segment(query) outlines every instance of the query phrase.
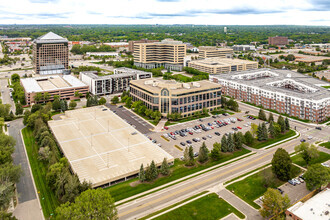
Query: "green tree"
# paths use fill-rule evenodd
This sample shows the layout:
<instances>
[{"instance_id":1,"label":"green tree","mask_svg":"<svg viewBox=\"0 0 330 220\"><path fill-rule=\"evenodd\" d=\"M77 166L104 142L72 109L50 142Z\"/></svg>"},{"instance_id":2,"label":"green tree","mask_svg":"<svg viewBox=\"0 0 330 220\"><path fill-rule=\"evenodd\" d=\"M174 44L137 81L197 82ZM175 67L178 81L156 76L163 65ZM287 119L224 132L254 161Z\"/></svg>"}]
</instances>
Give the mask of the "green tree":
<instances>
[{"instance_id":1,"label":"green tree","mask_svg":"<svg viewBox=\"0 0 330 220\"><path fill-rule=\"evenodd\" d=\"M206 145L204 141L201 147L200 146L198 160L201 163L203 163L207 161L208 159L208 155L209 151L207 147L206 146Z\"/></svg>"},{"instance_id":2,"label":"green tree","mask_svg":"<svg viewBox=\"0 0 330 220\"><path fill-rule=\"evenodd\" d=\"M77 103L73 100L71 100L69 104L70 109L74 109L77 105Z\"/></svg>"},{"instance_id":3,"label":"green tree","mask_svg":"<svg viewBox=\"0 0 330 220\"><path fill-rule=\"evenodd\" d=\"M153 159L150 165L151 179L152 180L156 179L158 176L158 171L154 161Z\"/></svg>"},{"instance_id":4,"label":"green tree","mask_svg":"<svg viewBox=\"0 0 330 220\"><path fill-rule=\"evenodd\" d=\"M223 137L222 135L221 144L221 151L223 152L227 152L228 150L227 139L225 135Z\"/></svg>"},{"instance_id":5,"label":"green tree","mask_svg":"<svg viewBox=\"0 0 330 220\"><path fill-rule=\"evenodd\" d=\"M16 109L15 115L22 115L23 113L23 108L21 104L20 103L16 103L15 105Z\"/></svg>"},{"instance_id":6,"label":"green tree","mask_svg":"<svg viewBox=\"0 0 330 220\"><path fill-rule=\"evenodd\" d=\"M310 145L309 143L303 142L301 144L296 146L295 148L295 152L301 155L301 156L304 160L307 163L305 164L310 164L311 161L316 158L319 157L319 152L316 146L314 145Z\"/></svg>"},{"instance_id":7,"label":"green tree","mask_svg":"<svg viewBox=\"0 0 330 220\"><path fill-rule=\"evenodd\" d=\"M250 131L247 131L244 136L245 140L245 142L247 145L251 145L253 143L254 139Z\"/></svg>"},{"instance_id":8,"label":"green tree","mask_svg":"<svg viewBox=\"0 0 330 220\"><path fill-rule=\"evenodd\" d=\"M46 103L50 98L50 94L47 92L46 91L43 95L42 101L43 99Z\"/></svg>"},{"instance_id":9,"label":"green tree","mask_svg":"<svg viewBox=\"0 0 330 220\"><path fill-rule=\"evenodd\" d=\"M101 97L98 103L100 105L104 105L106 103L106 99L103 97Z\"/></svg>"},{"instance_id":10,"label":"green tree","mask_svg":"<svg viewBox=\"0 0 330 220\"><path fill-rule=\"evenodd\" d=\"M125 101L125 106L129 108L131 108L132 104L132 97L127 97Z\"/></svg>"},{"instance_id":11,"label":"green tree","mask_svg":"<svg viewBox=\"0 0 330 220\"><path fill-rule=\"evenodd\" d=\"M147 164L147 166L145 170L145 180L147 181L151 181L152 179L152 175L151 170L149 164Z\"/></svg>"},{"instance_id":12,"label":"green tree","mask_svg":"<svg viewBox=\"0 0 330 220\"><path fill-rule=\"evenodd\" d=\"M276 132L273 121L271 121L269 125L269 126L268 130L271 137L274 138L276 137Z\"/></svg>"},{"instance_id":13,"label":"green tree","mask_svg":"<svg viewBox=\"0 0 330 220\"><path fill-rule=\"evenodd\" d=\"M285 130L290 130L290 124L288 119L286 116L285 121Z\"/></svg>"},{"instance_id":14,"label":"green tree","mask_svg":"<svg viewBox=\"0 0 330 220\"><path fill-rule=\"evenodd\" d=\"M14 215L13 217L13 213L8 213L5 211L1 211L0 209L0 219L7 220L17 220L17 219Z\"/></svg>"},{"instance_id":15,"label":"green tree","mask_svg":"<svg viewBox=\"0 0 330 220\"><path fill-rule=\"evenodd\" d=\"M260 109L258 115L259 119L265 121L267 120L266 115L263 109Z\"/></svg>"},{"instance_id":16,"label":"green tree","mask_svg":"<svg viewBox=\"0 0 330 220\"><path fill-rule=\"evenodd\" d=\"M277 124L280 126L282 134L286 129L286 127L285 122L282 116L280 115L278 118Z\"/></svg>"},{"instance_id":17,"label":"green tree","mask_svg":"<svg viewBox=\"0 0 330 220\"><path fill-rule=\"evenodd\" d=\"M139 180L142 182L146 181L145 180L145 173L144 168L142 163L141 165L139 175Z\"/></svg>"},{"instance_id":18,"label":"green tree","mask_svg":"<svg viewBox=\"0 0 330 220\"><path fill-rule=\"evenodd\" d=\"M281 148L278 148L275 153L271 162L272 166L272 169L277 178L283 181L285 181L289 180L291 176L292 162L290 156L287 151Z\"/></svg>"},{"instance_id":19,"label":"green tree","mask_svg":"<svg viewBox=\"0 0 330 220\"><path fill-rule=\"evenodd\" d=\"M118 96L114 96L111 100L112 105L113 104L115 104L119 103L119 97Z\"/></svg>"},{"instance_id":20,"label":"green tree","mask_svg":"<svg viewBox=\"0 0 330 220\"><path fill-rule=\"evenodd\" d=\"M253 137L255 137L255 136L257 133L258 129L258 125L254 123L251 123L251 127L250 131Z\"/></svg>"},{"instance_id":21,"label":"green tree","mask_svg":"<svg viewBox=\"0 0 330 220\"><path fill-rule=\"evenodd\" d=\"M268 120L269 124L270 122L274 122L274 118L272 113L270 111Z\"/></svg>"},{"instance_id":22,"label":"green tree","mask_svg":"<svg viewBox=\"0 0 330 220\"><path fill-rule=\"evenodd\" d=\"M262 184L263 182L264 187L268 188L269 187L274 187L274 183L276 178L274 174L271 169L265 168L267 169L263 169L261 172L262 180Z\"/></svg>"},{"instance_id":23,"label":"green tree","mask_svg":"<svg viewBox=\"0 0 330 220\"><path fill-rule=\"evenodd\" d=\"M168 163L166 158L164 158L160 169L160 173L163 175L168 175L170 171Z\"/></svg>"},{"instance_id":24,"label":"green tree","mask_svg":"<svg viewBox=\"0 0 330 220\"><path fill-rule=\"evenodd\" d=\"M12 155L14 151L14 147L16 143L15 139L11 136L9 136L3 133L0 133L0 164L4 164L8 162L12 162Z\"/></svg>"},{"instance_id":25,"label":"green tree","mask_svg":"<svg viewBox=\"0 0 330 220\"><path fill-rule=\"evenodd\" d=\"M100 188L96 189L89 189L83 192L76 198L74 203L70 203L68 202L62 205L56 209L56 219L107 219L114 220L118 219L117 210L115 206L114 201L109 192Z\"/></svg>"},{"instance_id":26,"label":"green tree","mask_svg":"<svg viewBox=\"0 0 330 220\"><path fill-rule=\"evenodd\" d=\"M52 103L52 109L55 111L59 111L61 108L61 104L59 99L55 99Z\"/></svg>"},{"instance_id":27,"label":"green tree","mask_svg":"<svg viewBox=\"0 0 330 220\"><path fill-rule=\"evenodd\" d=\"M264 218L268 218L274 216L274 217L278 217L279 216L281 212L285 211L290 205L290 200L287 194L286 193L283 197L281 194L278 190L270 188L268 188L264 195L262 199L262 209L260 209L260 213ZM276 219L278 218L273 218Z\"/></svg>"},{"instance_id":28,"label":"green tree","mask_svg":"<svg viewBox=\"0 0 330 220\"><path fill-rule=\"evenodd\" d=\"M34 101L37 103L42 101L44 97L42 93L41 92L37 92L39 93L36 93L34 97Z\"/></svg>"},{"instance_id":29,"label":"green tree","mask_svg":"<svg viewBox=\"0 0 330 220\"><path fill-rule=\"evenodd\" d=\"M68 109L67 101L65 100L60 100L61 111L64 112Z\"/></svg>"},{"instance_id":30,"label":"green tree","mask_svg":"<svg viewBox=\"0 0 330 220\"><path fill-rule=\"evenodd\" d=\"M20 81L20 77L19 74L12 74L11 77L11 82L12 84L17 83L21 82Z\"/></svg>"},{"instance_id":31,"label":"green tree","mask_svg":"<svg viewBox=\"0 0 330 220\"><path fill-rule=\"evenodd\" d=\"M221 145L220 147L218 143L214 143L213 148L211 151L211 158L215 161L217 161L221 159L221 155L220 151Z\"/></svg>"},{"instance_id":32,"label":"green tree","mask_svg":"<svg viewBox=\"0 0 330 220\"><path fill-rule=\"evenodd\" d=\"M233 137L235 149L240 149L242 148L243 136L241 132L236 132L238 133L234 133Z\"/></svg>"},{"instance_id":33,"label":"green tree","mask_svg":"<svg viewBox=\"0 0 330 220\"><path fill-rule=\"evenodd\" d=\"M28 119L31 114L30 110L26 110L24 111L23 124L26 125L27 125Z\"/></svg>"},{"instance_id":34,"label":"green tree","mask_svg":"<svg viewBox=\"0 0 330 220\"><path fill-rule=\"evenodd\" d=\"M310 165L304 175L304 180L305 178L307 188L310 190L316 189L319 188L324 185L328 184L330 181L330 169L329 167L325 167L320 164L312 164L314 165Z\"/></svg>"},{"instance_id":35,"label":"green tree","mask_svg":"<svg viewBox=\"0 0 330 220\"><path fill-rule=\"evenodd\" d=\"M231 133L228 135L227 144L228 153L229 152L233 152L235 148L233 137Z\"/></svg>"}]
</instances>

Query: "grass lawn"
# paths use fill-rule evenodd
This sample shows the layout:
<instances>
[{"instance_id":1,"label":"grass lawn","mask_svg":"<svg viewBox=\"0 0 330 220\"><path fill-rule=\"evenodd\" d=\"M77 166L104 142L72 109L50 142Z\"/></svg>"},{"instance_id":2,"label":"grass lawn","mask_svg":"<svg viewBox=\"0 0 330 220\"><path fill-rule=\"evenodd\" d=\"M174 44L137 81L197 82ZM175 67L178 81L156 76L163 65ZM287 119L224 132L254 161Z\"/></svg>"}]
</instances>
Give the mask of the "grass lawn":
<instances>
[{"instance_id":1,"label":"grass lawn","mask_svg":"<svg viewBox=\"0 0 330 220\"><path fill-rule=\"evenodd\" d=\"M230 115L234 115L236 113L231 112L221 109L217 110L215 110L211 112L213 115L216 115L220 114L227 113Z\"/></svg>"},{"instance_id":2,"label":"grass lawn","mask_svg":"<svg viewBox=\"0 0 330 220\"><path fill-rule=\"evenodd\" d=\"M154 182L150 183L145 183L139 184L135 186L131 186L130 183L138 180L137 178L131 179L131 180L114 185L107 188L110 192L115 201L119 201L126 198L130 197L143 192L157 187L170 182L205 169L232 159L241 156L250 152L249 150L243 149L241 151L237 151L231 154L228 154L222 158L218 161L211 161L211 159L208 163L202 164L198 164L193 167L186 167L183 161L176 159L174 164L171 168L171 174L168 176L158 178Z\"/></svg>"},{"instance_id":3,"label":"grass lawn","mask_svg":"<svg viewBox=\"0 0 330 220\"><path fill-rule=\"evenodd\" d=\"M140 220L144 220L156 215L165 211L181 204L190 200L192 200L192 199L204 194L208 192L209 191L204 191L200 193L190 197L177 203L176 203L165 208L155 212L144 217L139 219Z\"/></svg>"},{"instance_id":4,"label":"grass lawn","mask_svg":"<svg viewBox=\"0 0 330 220\"><path fill-rule=\"evenodd\" d=\"M330 142L328 142L320 144L320 146L322 146L328 149L330 149Z\"/></svg>"},{"instance_id":5,"label":"grass lawn","mask_svg":"<svg viewBox=\"0 0 330 220\"><path fill-rule=\"evenodd\" d=\"M262 175L262 171L259 172L254 174L240 181L234 183L226 187L229 190L255 208L259 210L260 206L253 202L255 200L264 194L267 190L267 188L263 186L262 179L263 181ZM284 182L279 180L275 178L273 183L273 187L277 187L283 184ZM293 175L295 176L299 174L300 170L297 166L293 166ZM270 167L266 169L271 169L271 167Z\"/></svg>"},{"instance_id":6,"label":"grass lawn","mask_svg":"<svg viewBox=\"0 0 330 220\"><path fill-rule=\"evenodd\" d=\"M320 86L327 89L329 89L330 87L330 86Z\"/></svg>"},{"instance_id":7,"label":"grass lawn","mask_svg":"<svg viewBox=\"0 0 330 220\"><path fill-rule=\"evenodd\" d=\"M251 145L248 145L253 148L259 149L266 146L270 145L283 140L293 136L296 134L295 131L291 130L289 131L284 134L280 134L277 138L273 139L269 139L266 141L262 141L262 142L255 140L254 141Z\"/></svg>"},{"instance_id":8,"label":"grass lawn","mask_svg":"<svg viewBox=\"0 0 330 220\"><path fill-rule=\"evenodd\" d=\"M187 220L189 219L194 220L192 219L205 220L220 219L232 213L238 216L239 218L244 219L245 216L231 205L221 198L219 198L217 194L213 193L202 197L198 199L176 209L162 215L154 219L161 220L165 220L169 219L174 220L179 220L183 219Z\"/></svg>"},{"instance_id":9,"label":"grass lawn","mask_svg":"<svg viewBox=\"0 0 330 220\"><path fill-rule=\"evenodd\" d=\"M211 115L207 114L205 115L201 115L197 117L193 116L186 117L176 121L172 121L168 120L165 124L165 126L168 126L176 124L185 122L195 120L202 118L208 117Z\"/></svg>"},{"instance_id":10,"label":"grass lawn","mask_svg":"<svg viewBox=\"0 0 330 220\"><path fill-rule=\"evenodd\" d=\"M321 163L326 161L330 159L330 154L328 154L324 152L319 152L319 156L320 157L316 158L310 162L310 164ZM303 167L307 167L307 165L305 161L303 159L300 154L296 155L292 157L292 162L298 165Z\"/></svg>"},{"instance_id":11,"label":"grass lawn","mask_svg":"<svg viewBox=\"0 0 330 220\"><path fill-rule=\"evenodd\" d=\"M47 166L46 164L41 162L37 159L38 157L38 147L34 138L32 129L26 127L26 128L22 129L22 133L28 156L33 176L39 196L42 209L45 217L49 218L54 212L58 205L59 207L59 202L53 192L48 186L46 182Z\"/></svg>"}]
</instances>

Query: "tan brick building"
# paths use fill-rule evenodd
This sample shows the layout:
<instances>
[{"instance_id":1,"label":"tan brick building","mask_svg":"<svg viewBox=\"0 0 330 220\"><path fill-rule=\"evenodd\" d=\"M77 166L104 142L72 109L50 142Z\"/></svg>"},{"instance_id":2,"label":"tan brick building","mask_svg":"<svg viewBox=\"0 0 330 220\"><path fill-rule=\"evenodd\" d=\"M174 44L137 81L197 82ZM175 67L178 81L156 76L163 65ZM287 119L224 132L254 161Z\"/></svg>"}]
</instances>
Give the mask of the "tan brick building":
<instances>
[{"instance_id":1,"label":"tan brick building","mask_svg":"<svg viewBox=\"0 0 330 220\"><path fill-rule=\"evenodd\" d=\"M231 57L233 53L233 49L229 48L221 48L209 46L202 46L198 48L199 50L199 57L202 58L210 58L215 57L226 58Z\"/></svg>"},{"instance_id":2,"label":"tan brick building","mask_svg":"<svg viewBox=\"0 0 330 220\"><path fill-rule=\"evenodd\" d=\"M44 94L47 92L50 96L48 100L44 101L54 101L54 95L58 95L62 99L68 100L77 99L74 95L76 91L77 91L83 95L81 96L85 96L89 89L89 87L85 84L75 77L71 75L65 75L61 76L58 75L46 76L31 78L25 78L21 79L21 85L24 87L26 103L29 105L36 103L35 99L35 95L38 93ZM44 102L42 100L38 102Z\"/></svg>"},{"instance_id":3,"label":"tan brick building","mask_svg":"<svg viewBox=\"0 0 330 220\"><path fill-rule=\"evenodd\" d=\"M197 82L185 83L180 83L173 80L153 79L143 79L141 80L134 80L130 82L130 94L135 102L136 101L140 100L150 109L155 111L158 110L165 116L172 113L179 112L181 113L183 117L190 116L194 114L197 111L201 112L205 108L211 111L220 106L221 104L221 85L205 80Z\"/></svg>"},{"instance_id":4,"label":"tan brick building","mask_svg":"<svg viewBox=\"0 0 330 220\"><path fill-rule=\"evenodd\" d=\"M155 40L141 39L142 40L130 41L129 40L129 45L128 49L130 52L134 52L134 44L139 43L148 43L159 42L159 40Z\"/></svg>"},{"instance_id":5,"label":"tan brick building","mask_svg":"<svg viewBox=\"0 0 330 220\"><path fill-rule=\"evenodd\" d=\"M260 70L251 70L229 74L210 75L210 81L218 83L222 86L222 93L240 100L252 103L258 106L262 106L266 109L271 109L283 114L286 114L297 117L301 119L307 119L316 122L320 122L326 120L330 115L330 91L320 86L329 85L330 84L320 80L288 70L258 69Z\"/></svg>"},{"instance_id":6,"label":"tan brick building","mask_svg":"<svg viewBox=\"0 0 330 220\"><path fill-rule=\"evenodd\" d=\"M180 41L175 41L171 39L165 39L160 42L146 43L134 43L134 65L145 68L150 69L159 67L163 66L165 69L181 71L183 67L184 63L184 59L186 55L186 45Z\"/></svg>"},{"instance_id":7,"label":"tan brick building","mask_svg":"<svg viewBox=\"0 0 330 220\"><path fill-rule=\"evenodd\" d=\"M226 73L236 71L240 71L252 69L257 69L258 67L258 62L254 61L245 60L237 59L221 58L218 57L214 58L209 58L201 60L195 60L188 63L188 67L191 67L203 72L205 72L211 74L215 74Z\"/></svg>"},{"instance_id":8,"label":"tan brick building","mask_svg":"<svg viewBox=\"0 0 330 220\"><path fill-rule=\"evenodd\" d=\"M68 47L68 40L52 32L50 32L33 41L33 60L34 70L36 74L44 75L53 74L66 74L70 73L68 70L68 63L69 59L68 56L69 52Z\"/></svg>"}]
</instances>

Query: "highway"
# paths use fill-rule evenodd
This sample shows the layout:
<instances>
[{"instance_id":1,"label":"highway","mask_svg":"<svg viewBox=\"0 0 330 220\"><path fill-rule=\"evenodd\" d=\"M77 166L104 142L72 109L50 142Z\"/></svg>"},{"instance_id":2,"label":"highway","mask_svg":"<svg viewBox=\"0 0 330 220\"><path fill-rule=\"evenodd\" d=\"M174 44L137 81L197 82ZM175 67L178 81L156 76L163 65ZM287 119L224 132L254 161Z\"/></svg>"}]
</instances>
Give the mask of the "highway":
<instances>
[{"instance_id":1,"label":"highway","mask_svg":"<svg viewBox=\"0 0 330 220\"><path fill-rule=\"evenodd\" d=\"M300 144L301 137L295 139L266 150L256 150L256 154L206 173L166 188L162 190L123 204L118 206L119 219L133 219L140 218L154 212L162 209L205 190L211 190L215 192L219 192L223 183L246 172L248 172L270 162L276 149L282 147L290 153L294 152L294 147ZM291 121L291 127L295 127L299 131L315 131L315 125L303 124L303 123ZM322 139L327 138L329 140L330 128L326 127L322 127L322 131L314 133L314 138L311 142L317 139ZM257 115L257 110L249 106L241 105L241 109L245 111L249 110L251 114Z\"/></svg>"}]
</instances>

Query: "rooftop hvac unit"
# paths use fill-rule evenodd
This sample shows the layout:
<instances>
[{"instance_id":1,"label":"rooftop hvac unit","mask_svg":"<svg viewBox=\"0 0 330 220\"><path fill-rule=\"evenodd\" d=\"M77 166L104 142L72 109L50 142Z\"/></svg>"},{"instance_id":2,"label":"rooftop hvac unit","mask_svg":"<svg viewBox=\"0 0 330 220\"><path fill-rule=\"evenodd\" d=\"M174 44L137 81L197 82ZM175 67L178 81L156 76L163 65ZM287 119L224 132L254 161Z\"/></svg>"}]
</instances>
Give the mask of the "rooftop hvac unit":
<instances>
[{"instance_id":1,"label":"rooftop hvac unit","mask_svg":"<svg viewBox=\"0 0 330 220\"><path fill-rule=\"evenodd\" d=\"M182 84L183 88L190 89L190 85L188 83L184 83Z\"/></svg>"},{"instance_id":2,"label":"rooftop hvac unit","mask_svg":"<svg viewBox=\"0 0 330 220\"><path fill-rule=\"evenodd\" d=\"M157 87L159 82L154 82L153 85L153 87Z\"/></svg>"},{"instance_id":3,"label":"rooftop hvac unit","mask_svg":"<svg viewBox=\"0 0 330 220\"><path fill-rule=\"evenodd\" d=\"M155 82L152 80L148 80L143 83L146 85L153 84Z\"/></svg>"},{"instance_id":4,"label":"rooftop hvac unit","mask_svg":"<svg viewBox=\"0 0 330 220\"><path fill-rule=\"evenodd\" d=\"M200 88L201 87L200 83L196 82L192 82L193 87L196 87Z\"/></svg>"}]
</instances>

